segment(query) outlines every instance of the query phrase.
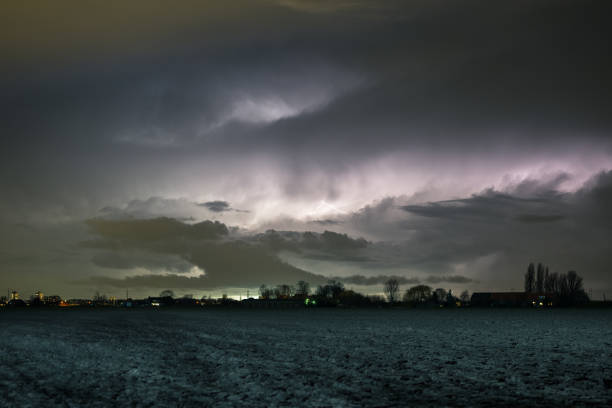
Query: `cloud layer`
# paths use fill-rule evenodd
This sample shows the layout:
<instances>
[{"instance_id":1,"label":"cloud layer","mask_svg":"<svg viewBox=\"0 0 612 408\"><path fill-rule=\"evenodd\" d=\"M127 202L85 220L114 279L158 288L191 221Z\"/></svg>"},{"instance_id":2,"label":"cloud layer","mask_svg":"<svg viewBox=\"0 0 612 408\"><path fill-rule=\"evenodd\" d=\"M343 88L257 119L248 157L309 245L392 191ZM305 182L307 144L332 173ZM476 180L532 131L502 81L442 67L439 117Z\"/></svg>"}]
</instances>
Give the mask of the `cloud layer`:
<instances>
[{"instance_id":1,"label":"cloud layer","mask_svg":"<svg viewBox=\"0 0 612 408\"><path fill-rule=\"evenodd\" d=\"M148 275L190 287L222 287L321 275L374 283L381 276L475 287L507 289L518 286L516 275L528 261L540 259L561 270L576 268L599 290L612 287L606 274L610 216L607 181L612 164L611 58L607 39L612 37L605 7L601 1L517 1L499 5L478 1L358 1L278 0L184 2L172 6L141 0L100 5L68 0L63 6L7 1L0 6L0 49L7 62L0 67L2 141L0 163L1 284L34 290L97 277L105 284L145 284ZM214 238L199 236L202 221L221 222L228 231ZM77 244L101 238L105 248Z\"/></svg>"},{"instance_id":2,"label":"cloud layer","mask_svg":"<svg viewBox=\"0 0 612 408\"><path fill-rule=\"evenodd\" d=\"M148 268L161 255L169 256L166 273L120 279L94 278L96 282L126 286L137 284L152 287L179 285L184 288L255 287L261 284L292 283L300 279L319 284L331 277L352 285L369 286L381 285L392 276L405 285L422 283L463 287L483 283L489 286L519 285L524 265L530 262L545 262L555 270L577 269L592 283L608 285L607 265L612 261L604 248L607 244L605 238L611 231L612 172L599 174L574 193L563 193L556 189L568 176L563 174L543 182L527 180L504 192L488 189L467 198L419 204L401 205L402 198L389 199L351 214L339 216L335 228L368 232L368 220L377 222L378 232L385 230L392 240L369 241L333 231L311 232L270 230L257 234L228 229L223 223L206 221L190 225L169 218L115 220L95 219L87 222L98 239L83 242L83 246L108 251L105 255L98 254L91 260L99 265L115 268L136 267ZM190 271L185 262L205 271L201 276L185 277L180 273ZM151 258L124 255L149 252ZM388 219L390 211L396 211L396 218ZM403 234L402 241L394 238Z\"/></svg>"}]
</instances>

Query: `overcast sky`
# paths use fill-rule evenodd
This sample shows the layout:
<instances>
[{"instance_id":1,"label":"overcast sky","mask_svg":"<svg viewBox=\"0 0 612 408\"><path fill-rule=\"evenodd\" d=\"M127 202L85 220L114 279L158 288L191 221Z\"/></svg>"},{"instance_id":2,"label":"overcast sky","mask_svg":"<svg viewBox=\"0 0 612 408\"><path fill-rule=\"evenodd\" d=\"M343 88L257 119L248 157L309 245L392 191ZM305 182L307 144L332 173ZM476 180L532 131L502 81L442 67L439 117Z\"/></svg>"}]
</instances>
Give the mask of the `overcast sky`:
<instances>
[{"instance_id":1,"label":"overcast sky","mask_svg":"<svg viewBox=\"0 0 612 408\"><path fill-rule=\"evenodd\" d=\"M528 262L544 262L555 272L578 271L595 298L612 291L612 69L608 41L612 36L604 1L331 1L315 0L183 1L173 4L163 1L7 1L0 4L0 124L0 286L28 294L36 290L68 297L90 297L96 290L111 295L153 295L168 287L180 294L241 294L262 284L293 283L302 278L315 285L335 276L360 292L377 293L388 276L400 276L403 289L417 282L456 290L520 290Z\"/></svg>"}]
</instances>

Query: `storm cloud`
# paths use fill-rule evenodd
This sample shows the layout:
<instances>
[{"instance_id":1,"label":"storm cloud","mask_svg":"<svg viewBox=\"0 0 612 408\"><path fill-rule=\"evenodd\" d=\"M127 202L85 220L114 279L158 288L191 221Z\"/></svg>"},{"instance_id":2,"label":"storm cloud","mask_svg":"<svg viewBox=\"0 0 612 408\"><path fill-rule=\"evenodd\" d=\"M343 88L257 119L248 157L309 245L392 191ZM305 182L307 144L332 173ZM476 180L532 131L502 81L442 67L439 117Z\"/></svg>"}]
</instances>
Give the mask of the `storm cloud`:
<instances>
[{"instance_id":1,"label":"storm cloud","mask_svg":"<svg viewBox=\"0 0 612 408\"><path fill-rule=\"evenodd\" d=\"M541 260L560 270L576 268L599 293L612 288L606 244L610 240L609 181L612 164L612 128L610 30L604 1L517 1L492 4L480 1L352 1L278 0L183 2L171 6L142 0L104 4L67 0L58 5L39 0L31 4L9 0L0 5L0 50L5 57L0 72L0 119L2 134L0 165L1 284L32 291L48 287L59 292L67 282L83 281L117 285L172 284L203 288L291 281L303 277L397 276L422 281L460 276L470 280L444 283L492 289L516 288L526 262ZM79 296L79 287L70 286L71 294ZM220 234L214 222L228 230Z\"/></svg>"},{"instance_id":2,"label":"storm cloud","mask_svg":"<svg viewBox=\"0 0 612 408\"><path fill-rule=\"evenodd\" d=\"M126 250L147 251L153 255L152 259L162 259L159 255L176 256L201 269L202 273L197 276L185 277L173 272L175 261L170 263L164 274L138 276L127 279L103 278L95 277L92 281L124 286L136 279L144 286L157 287L155 282L171 281L175 284L182 282L180 288L211 289L227 287L256 287L263 283L270 283L274 284L302 280L308 280L314 283L325 281L323 277L301 270L283 262L272 253L242 240L227 240L228 229L223 223L206 221L191 225L167 218L139 220L117 220L95 219L89 220L88 224L98 238L82 242L81 246L106 251L104 256L99 254L93 257L92 261L100 265L102 261L114 268L128 266L116 261L124 260L120 254ZM146 268L150 264L151 258L142 257L140 263L129 265ZM138 262L138 258L131 258L131 262ZM150 285L144 284L150 280Z\"/></svg>"}]
</instances>

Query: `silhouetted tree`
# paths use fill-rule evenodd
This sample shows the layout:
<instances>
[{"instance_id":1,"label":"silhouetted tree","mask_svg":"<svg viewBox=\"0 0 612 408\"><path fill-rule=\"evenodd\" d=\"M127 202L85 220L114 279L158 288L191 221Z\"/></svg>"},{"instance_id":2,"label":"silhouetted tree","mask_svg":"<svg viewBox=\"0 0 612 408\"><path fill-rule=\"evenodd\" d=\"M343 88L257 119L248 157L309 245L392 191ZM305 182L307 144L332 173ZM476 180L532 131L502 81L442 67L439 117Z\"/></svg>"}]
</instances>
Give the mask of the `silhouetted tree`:
<instances>
[{"instance_id":1,"label":"silhouetted tree","mask_svg":"<svg viewBox=\"0 0 612 408\"><path fill-rule=\"evenodd\" d=\"M344 290L344 284L338 281L334 280L331 280L327 282L330 287L333 299L337 299L339 296Z\"/></svg>"},{"instance_id":2,"label":"silhouetted tree","mask_svg":"<svg viewBox=\"0 0 612 408\"><path fill-rule=\"evenodd\" d=\"M397 301L399 290L399 283L397 279L391 278L385 282L383 290L387 298L390 303L395 303L393 302Z\"/></svg>"},{"instance_id":3,"label":"silhouetted tree","mask_svg":"<svg viewBox=\"0 0 612 408\"><path fill-rule=\"evenodd\" d=\"M575 271L569 271L567 274L567 286L569 293L576 293L580 291L583 291L583 280L580 276L579 277Z\"/></svg>"},{"instance_id":4,"label":"silhouetted tree","mask_svg":"<svg viewBox=\"0 0 612 408\"><path fill-rule=\"evenodd\" d=\"M259 289L260 298L263 299L269 299L272 297L273 291L273 290L269 288L264 284L262 284Z\"/></svg>"},{"instance_id":5,"label":"silhouetted tree","mask_svg":"<svg viewBox=\"0 0 612 408\"><path fill-rule=\"evenodd\" d=\"M449 289L446 296L445 302L444 302L446 307L454 307L456 306L457 298L452 294L452 290Z\"/></svg>"},{"instance_id":6,"label":"silhouetted tree","mask_svg":"<svg viewBox=\"0 0 612 408\"><path fill-rule=\"evenodd\" d=\"M534 290L535 278L535 268L533 263L530 263L527 270L526 275L525 273L524 286L525 292L533 292Z\"/></svg>"},{"instance_id":7,"label":"silhouetted tree","mask_svg":"<svg viewBox=\"0 0 612 408\"><path fill-rule=\"evenodd\" d=\"M367 306L371 304L371 302L369 298L361 294L351 290L344 290L339 296L339 300L342 305L349 306Z\"/></svg>"},{"instance_id":8,"label":"silhouetted tree","mask_svg":"<svg viewBox=\"0 0 612 408\"><path fill-rule=\"evenodd\" d=\"M463 304L469 303L470 299L470 296L468 290L464 290L460 295L460 299Z\"/></svg>"},{"instance_id":9,"label":"silhouetted tree","mask_svg":"<svg viewBox=\"0 0 612 408\"><path fill-rule=\"evenodd\" d=\"M589 299L583 287L583 279L574 271L570 271L566 274L550 273L547 267L545 268L538 264L538 279L535 286L539 292L544 292L550 295L556 295L558 302L564 306L568 306L588 303ZM528 282L529 268L525 278L525 288L528 289ZM540 272L542 276L541 289L539 281Z\"/></svg>"},{"instance_id":10,"label":"silhouetted tree","mask_svg":"<svg viewBox=\"0 0 612 408\"><path fill-rule=\"evenodd\" d=\"M558 280L558 285L557 290L560 295L563 296L567 295L569 293L567 281L567 275L565 274L560 274Z\"/></svg>"},{"instance_id":11,"label":"silhouetted tree","mask_svg":"<svg viewBox=\"0 0 612 408\"><path fill-rule=\"evenodd\" d=\"M172 290L166 289L167 290L163 290L159 295L159 297L165 297L174 298L175 296L174 292Z\"/></svg>"},{"instance_id":12,"label":"silhouetted tree","mask_svg":"<svg viewBox=\"0 0 612 408\"><path fill-rule=\"evenodd\" d=\"M446 299L447 295L447 291L445 289L441 288L436 288L438 289L435 289L432 295L432 300L436 303L444 303Z\"/></svg>"},{"instance_id":13,"label":"silhouetted tree","mask_svg":"<svg viewBox=\"0 0 612 408\"><path fill-rule=\"evenodd\" d=\"M407 289L403 297L403 301L411 303L424 303L430 300L432 293L432 288L426 285L417 285Z\"/></svg>"},{"instance_id":14,"label":"silhouetted tree","mask_svg":"<svg viewBox=\"0 0 612 408\"><path fill-rule=\"evenodd\" d=\"M318 297L325 298L330 298L332 297L332 293L331 288L329 285L319 285L317 288L316 292L316 296Z\"/></svg>"},{"instance_id":15,"label":"silhouetted tree","mask_svg":"<svg viewBox=\"0 0 612 408\"><path fill-rule=\"evenodd\" d=\"M279 299L288 299L292 296L293 289L290 285L284 284L280 284L274 289L274 293L276 298Z\"/></svg>"},{"instance_id":16,"label":"silhouetted tree","mask_svg":"<svg viewBox=\"0 0 612 408\"><path fill-rule=\"evenodd\" d=\"M583 285L583 279L574 271L570 271L566 274L560 274L558 289L560 301L562 305L569 306L582 304L590 302L588 296L584 290Z\"/></svg>"},{"instance_id":17,"label":"silhouetted tree","mask_svg":"<svg viewBox=\"0 0 612 408\"><path fill-rule=\"evenodd\" d=\"M320 306L334 306L338 304L340 295L344 292L344 285L340 282L334 280L330 280L326 285L319 285L316 291L316 296L318 300Z\"/></svg>"},{"instance_id":18,"label":"silhouetted tree","mask_svg":"<svg viewBox=\"0 0 612 408\"><path fill-rule=\"evenodd\" d=\"M558 274L553 272L554 273L549 273L547 267L547 270L545 274L544 287L544 291L547 293L552 293L550 294L557 292L557 286Z\"/></svg>"},{"instance_id":19,"label":"silhouetted tree","mask_svg":"<svg viewBox=\"0 0 612 408\"><path fill-rule=\"evenodd\" d=\"M538 262L536 276L535 289L537 293L542 293L544 289L544 268L542 264Z\"/></svg>"},{"instance_id":20,"label":"silhouetted tree","mask_svg":"<svg viewBox=\"0 0 612 408\"><path fill-rule=\"evenodd\" d=\"M383 296L377 295L369 295L368 298L371 305L380 307L385 305L386 301L386 300Z\"/></svg>"}]
</instances>

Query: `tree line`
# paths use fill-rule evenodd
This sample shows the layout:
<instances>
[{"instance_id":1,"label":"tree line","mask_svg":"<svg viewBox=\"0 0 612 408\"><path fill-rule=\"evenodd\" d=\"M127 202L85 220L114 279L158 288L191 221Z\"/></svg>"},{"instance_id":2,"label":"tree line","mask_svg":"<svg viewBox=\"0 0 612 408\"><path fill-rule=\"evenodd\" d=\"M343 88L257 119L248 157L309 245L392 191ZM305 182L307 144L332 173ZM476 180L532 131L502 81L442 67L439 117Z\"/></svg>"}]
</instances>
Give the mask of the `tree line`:
<instances>
[{"instance_id":1,"label":"tree line","mask_svg":"<svg viewBox=\"0 0 612 408\"><path fill-rule=\"evenodd\" d=\"M417 285L406 289L402 296L398 279L391 278L385 282L383 288L384 296L374 295L365 295L346 288L343 283L336 280L331 280L326 284L317 286L313 292L306 281L299 281L295 286L284 284L279 284L272 288L262 284L259 289L260 298L265 300L274 299L282 300L295 299L303 299L310 297L316 300L318 305L325 306L341 305L354 306L401 304L414 305L425 305L455 307L458 302L465 303L469 302L470 296L467 290L462 293L458 299L451 291L440 288L434 289L426 285Z\"/></svg>"},{"instance_id":2,"label":"tree line","mask_svg":"<svg viewBox=\"0 0 612 408\"><path fill-rule=\"evenodd\" d=\"M550 272L548 267L539 262L537 267L532 263L530 263L524 276L524 291L527 293L532 293L556 297L559 304L564 306L588 303L589 299L583 287L583 279L573 270L563 273Z\"/></svg>"},{"instance_id":3,"label":"tree line","mask_svg":"<svg viewBox=\"0 0 612 408\"><path fill-rule=\"evenodd\" d=\"M284 300L304 300L308 298L315 300L315 304L322 306L335 306L339 305L358 306L378 305L386 302L379 296L367 296L349 289L346 289L343 283L336 280L329 280L326 284L317 286L313 292L309 283L304 281L299 281L295 286L284 284L280 284L274 287L269 287L265 285L261 285L259 289L260 299L267 300L271 299Z\"/></svg>"}]
</instances>

